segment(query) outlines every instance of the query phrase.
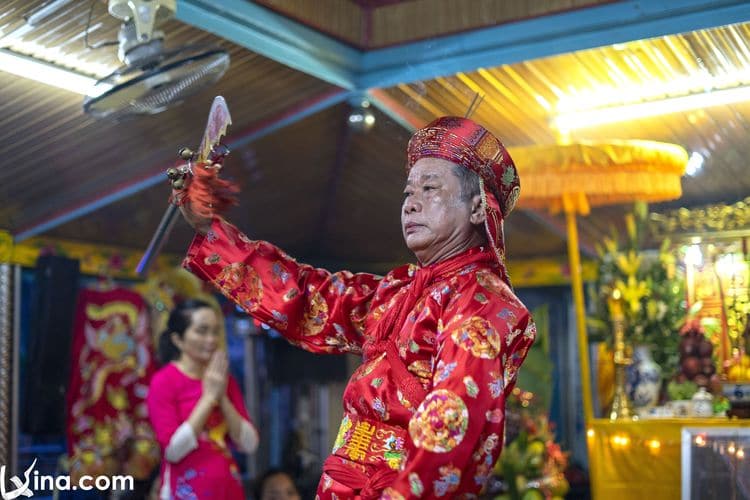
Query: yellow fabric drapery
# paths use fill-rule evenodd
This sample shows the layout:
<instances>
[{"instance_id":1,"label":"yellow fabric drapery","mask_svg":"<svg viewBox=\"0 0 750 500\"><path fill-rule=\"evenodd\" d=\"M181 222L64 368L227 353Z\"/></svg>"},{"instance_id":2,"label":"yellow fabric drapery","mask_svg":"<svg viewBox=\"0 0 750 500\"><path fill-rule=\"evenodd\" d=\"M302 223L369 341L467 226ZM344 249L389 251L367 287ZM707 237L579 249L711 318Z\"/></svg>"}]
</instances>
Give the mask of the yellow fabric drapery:
<instances>
[{"instance_id":1,"label":"yellow fabric drapery","mask_svg":"<svg viewBox=\"0 0 750 500\"><path fill-rule=\"evenodd\" d=\"M648 499L679 500L681 496L681 432L684 427L750 427L750 420L707 418L697 419L659 419L636 421L611 421L603 419L595 419L589 425L587 436L590 458L590 471L592 479L592 499L629 500L636 498Z\"/></svg>"},{"instance_id":2,"label":"yellow fabric drapery","mask_svg":"<svg viewBox=\"0 0 750 500\"><path fill-rule=\"evenodd\" d=\"M576 215L588 215L592 206L641 201L661 201L679 198L681 191L680 178L684 172L688 159L687 152L678 145L649 141L621 141L613 140L605 143L583 142L572 144L545 145L511 148L510 153L518 169L522 185L521 196L517 205L522 208L546 209L553 213L561 211L565 213L568 236L568 256L570 261L571 283L575 305L584 408L584 418L587 423L593 419L593 410L587 335L585 327L585 314Z\"/></svg>"},{"instance_id":3,"label":"yellow fabric drapery","mask_svg":"<svg viewBox=\"0 0 750 500\"><path fill-rule=\"evenodd\" d=\"M680 180L688 160L687 152L679 145L649 141L612 141L605 143L582 142L565 145L546 145L514 148L509 151L518 167L522 182L522 195L518 204L520 208L541 208L553 211L562 211L568 209L563 205L565 197L578 214L585 215L589 213L589 207L631 202L635 200L647 202L672 199L681 197L681 185Z\"/></svg>"}]
</instances>

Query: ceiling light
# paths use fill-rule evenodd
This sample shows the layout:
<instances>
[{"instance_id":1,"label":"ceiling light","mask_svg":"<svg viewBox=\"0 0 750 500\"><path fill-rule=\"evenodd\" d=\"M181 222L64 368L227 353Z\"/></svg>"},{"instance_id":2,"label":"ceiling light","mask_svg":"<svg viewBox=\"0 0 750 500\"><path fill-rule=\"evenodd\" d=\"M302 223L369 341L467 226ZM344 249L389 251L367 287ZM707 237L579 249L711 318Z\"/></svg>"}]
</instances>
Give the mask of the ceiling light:
<instances>
[{"instance_id":1,"label":"ceiling light","mask_svg":"<svg viewBox=\"0 0 750 500\"><path fill-rule=\"evenodd\" d=\"M98 96L110 89L110 88L97 86L95 95L88 93L93 92L97 80L93 78L29 57L4 49L0 49L0 71L9 73L45 84L83 95Z\"/></svg>"},{"instance_id":2,"label":"ceiling light","mask_svg":"<svg viewBox=\"0 0 750 500\"><path fill-rule=\"evenodd\" d=\"M750 87L744 86L734 88L646 102L562 113L555 118L553 123L555 127L561 131L567 131L607 124L628 121L709 107L746 101L750 101Z\"/></svg>"},{"instance_id":3,"label":"ceiling light","mask_svg":"<svg viewBox=\"0 0 750 500\"><path fill-rule=\"evenodd\" d=\"M366 132L370 130L375 123L375 116L370 109L370 103L366 100L362 100L358 106L352 108L348 118L349 127L358 132Z\"/></svg>"},{"instance_id":4,"label":"ceiling light","mask_svg":"<svg viewBox=\"0 0 750 500\"><path fill-rule=\"evenodd\" d=\"M672 78L662 81L653 81L635 82L621 78L620 82L611 85L595 84L591 87L581 88L570 86L565 93L559 96L556 105L557 113L565 113L654 101L715 90L736 88L750 81L750 70L740 70L725 74L713 76L704 69L691 74ZM641 63L635 58L635 66Z\"/></svg>"},{"instance_id":5,"label":"ceiling light","mask_svg":"<svg viewBox=\"0 0 750 500\"><path fill-rule=\"evenodd\" d=\"M697 152L693 152L690 157L686 166L685 173L690 176L694 176L700 171L702 167L704 162L704 158L701 154Z\"/></svg>"}]
</instances>

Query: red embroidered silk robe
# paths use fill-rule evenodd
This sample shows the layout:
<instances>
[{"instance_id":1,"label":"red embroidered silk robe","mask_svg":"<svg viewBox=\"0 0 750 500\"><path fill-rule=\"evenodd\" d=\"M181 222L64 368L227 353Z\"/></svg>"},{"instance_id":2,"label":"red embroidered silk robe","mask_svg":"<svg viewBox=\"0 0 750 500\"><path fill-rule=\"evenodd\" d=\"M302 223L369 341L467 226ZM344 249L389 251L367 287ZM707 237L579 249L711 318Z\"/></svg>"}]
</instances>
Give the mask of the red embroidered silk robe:
<instances>
[{"instance_id":1,"label":"red embroidered silk robe","mask_svg":"<svg viewBox=\"0 0 750 500\"><path fill-rule=\"evenodd\" d=\"M344 393L344 418L331 456L325 463L317 498L471 498L481 491L502 449L505 400L515 384L516 374L537 332L528 311L500 277L493 255L478 247L440 263L432 270L411 265L399 267L383 278L368 274L334 273L300 264L267 242L250 240L230 224L217 219L206 237L197 236L189 250L184 266L211 283L253 316L278 330L292 343L314 353L364 353L363 364L355 371ZM402 302L414 305L397 317L404 320L387 332L387 338L372 339L391 309L397 310ZM417 383L422 399L410 401L403 378ZM434 271L430 279L417 285L415 277L424 270ZM389 342L396 346L389 354L383 347Z\"/></svg>"}]
</instances>

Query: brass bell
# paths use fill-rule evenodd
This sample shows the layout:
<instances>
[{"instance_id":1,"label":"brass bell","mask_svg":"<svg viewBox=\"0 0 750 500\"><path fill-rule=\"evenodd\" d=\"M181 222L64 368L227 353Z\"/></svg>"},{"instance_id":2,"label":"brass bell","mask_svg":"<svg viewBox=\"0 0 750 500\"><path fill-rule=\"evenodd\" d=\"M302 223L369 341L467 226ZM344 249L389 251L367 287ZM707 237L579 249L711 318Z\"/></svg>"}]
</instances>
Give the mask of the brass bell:
<instances>
[{"instance_id":1,"label":"brass bell","mask_svg":"<svg viewBox=\"0 0 750 500\"><path fill-rule=\"evenodd\" d=\"M177 190L180 190L184 188L185 182L184 178L179 178L177 179L172 181L172 187Z\"/></svg>"},{"instance_id":2,"label":"brass bell","mask_svg":"<svg viewBox=\"0 0 750 500\"><path fill-rule=\"evenodd\" d=\"M187 147L184 147L179 150L179 155L182 159L187 161L188 160L192 159L194 155L194 153L191 149Z\"/></svg>"},{"instance_id":3,"label":"brass bell","mask_svg":"<svg viewBox=\"0 0 750 500\"><path fill-rule=\"evenodd\" d=\"M169 168L166 172L167 177L171 180L175 180L181 177L181 175L178 169L173 167Z\"/></svg>"}]
</instances>

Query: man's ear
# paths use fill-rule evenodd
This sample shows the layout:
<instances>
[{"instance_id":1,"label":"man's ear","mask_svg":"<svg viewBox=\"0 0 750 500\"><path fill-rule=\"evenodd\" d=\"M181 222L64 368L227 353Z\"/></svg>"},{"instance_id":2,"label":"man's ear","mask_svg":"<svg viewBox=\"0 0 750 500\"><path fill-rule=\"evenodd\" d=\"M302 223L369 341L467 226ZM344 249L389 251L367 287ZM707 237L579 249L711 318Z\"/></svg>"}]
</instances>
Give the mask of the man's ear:
<instances>
[{"instance_id":1,"label":"man's ear","mask_svg":"<svg viewBox=\"0 0 750 500\"><path fill-rule=\"evenodd\" d=\"M476 195L472 197L471 203L471 207L470 222L475 225L479 225L484 223L486 216L485 210L482 205L481 195Z\"/></svg>"}]
</instances>

